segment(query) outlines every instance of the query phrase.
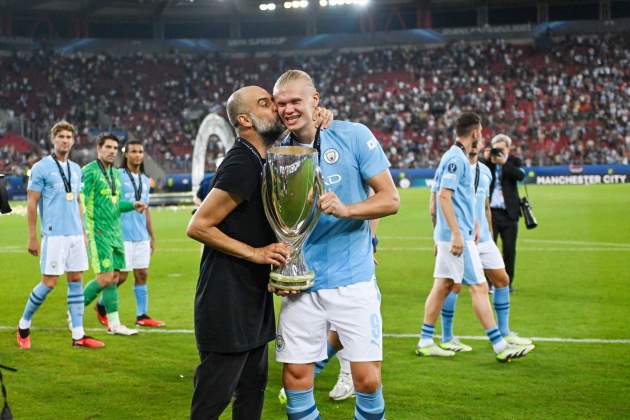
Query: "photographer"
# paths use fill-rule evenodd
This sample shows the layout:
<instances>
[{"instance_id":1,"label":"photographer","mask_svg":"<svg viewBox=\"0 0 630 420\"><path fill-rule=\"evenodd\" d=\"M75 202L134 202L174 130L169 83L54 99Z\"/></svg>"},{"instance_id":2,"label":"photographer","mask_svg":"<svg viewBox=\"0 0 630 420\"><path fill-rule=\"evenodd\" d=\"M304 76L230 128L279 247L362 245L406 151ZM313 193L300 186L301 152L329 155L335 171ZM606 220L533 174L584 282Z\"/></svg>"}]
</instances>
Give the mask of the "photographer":
<instances>
[{"instance_id":1,"label":"photographer","mask_svg":"<svg viewBox=\"0 0 630 420\"><path fill-rule=\"evenodd\" d=\"M483 162L489 167L492 175L492 181L490 187L490 203L492 218L492 226L494 242L500 235L502 244L503 256L508 274L510 278L510 290L511 292L515 273L515 264L518 221L520 215L517 182L523 180L525 175L520 158L510 156L510 149L512 145L512 140L504 134L498 134L491 141L492 148L485 150Z\"/></svg>"}]
</instances>

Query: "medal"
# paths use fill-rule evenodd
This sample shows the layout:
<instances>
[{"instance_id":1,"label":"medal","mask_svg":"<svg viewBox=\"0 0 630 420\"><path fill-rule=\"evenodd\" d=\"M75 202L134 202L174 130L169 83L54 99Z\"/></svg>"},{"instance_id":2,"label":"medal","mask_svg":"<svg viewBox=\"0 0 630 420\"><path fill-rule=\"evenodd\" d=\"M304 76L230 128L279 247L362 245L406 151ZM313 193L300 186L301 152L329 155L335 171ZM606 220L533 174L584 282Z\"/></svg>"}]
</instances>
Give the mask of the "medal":
<instances>
[{"instance_id":1,"label":"medal","mask_svg":"<svg viewBox=\"0 0 630 420\"><path fill-rule=\"evenodd\" d=\"M72 201L73 199L73 193L71 192L67 192L66 195L66 200L68 201Z\"/></svg>"},{"instance_id":2,"label":"medal","mask_svg":"<svg viewBox=\"0 0 630 420\"><path fill-rule=\"evenodd\" d=\"M111 200L113 204L117 204L118 198L118 196L114 195L112 195Z\"/></svg>"}]
</instances>

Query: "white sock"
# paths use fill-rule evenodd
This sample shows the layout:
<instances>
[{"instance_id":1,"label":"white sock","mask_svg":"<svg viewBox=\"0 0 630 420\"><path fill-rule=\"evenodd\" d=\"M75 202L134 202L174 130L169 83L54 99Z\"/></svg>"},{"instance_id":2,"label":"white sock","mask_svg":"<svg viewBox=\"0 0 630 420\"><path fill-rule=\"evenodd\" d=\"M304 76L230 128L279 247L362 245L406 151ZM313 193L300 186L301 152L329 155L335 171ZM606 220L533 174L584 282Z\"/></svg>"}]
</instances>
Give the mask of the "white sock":
<instances>
[{"instance_id":1,"label":"white sock","mask_svg":"<svg viewBox=\"0 0 630 420\"><path fill-rule=\"evenodd\" d=\"M120 325L119 313L117 311L115 312L109 313L107 314L108 324L109 327L115 327Z\"/></svg>"},{"instance_id":2,"label":"white sock","mask_svg":"<svg viewBox=\"0 0 630 420\"><path fill-rule=\"evenodd\" d=\"M432 338L421 338L418 343L418 347L426 347L434 345L434 342Z\"/></svg>"},{"instance_id":3,"label":"white sock","mask_svg":"<svg viewBox=\"0 0 630 420\"><path fill-rule=\"evenodd\" d=\"M29 329L31 326L31 321L29 320L20 319L19 322L18 327L21 329Z\"/></svg>"},{"instance_id":4,"label":"white sock","mask_svg":"<svg viewBox=\"0 0 630 420\"><path fill-rule=\"evenodd\" d=\"M349 375L351 374L351 369L350 362L346 359L342 357L339 356L339 353L337 356L339 360L340 366L340 374Z\"/></svg>"},{"instance_id":5,"label":"white sock","mask_svg":"<svg viewBox=\"0 0 630 420\"><path fill-rule=\"evenodd\" d=\"M497 343L492 345L495 352L497 354L504 350L508 346L507 342L503 339Z\"/></svg>"},{"instance_id":6,"label":"white sock","mask_svg":"<svg viewBox=\"0 0 630 420\"><path fill-rule=\"evenodd\" d=\"M83 338L85 335L83 326L79 327L73 327L72 330L72 337L75 341L76 340Z\"/></svg>"}]
</instances>

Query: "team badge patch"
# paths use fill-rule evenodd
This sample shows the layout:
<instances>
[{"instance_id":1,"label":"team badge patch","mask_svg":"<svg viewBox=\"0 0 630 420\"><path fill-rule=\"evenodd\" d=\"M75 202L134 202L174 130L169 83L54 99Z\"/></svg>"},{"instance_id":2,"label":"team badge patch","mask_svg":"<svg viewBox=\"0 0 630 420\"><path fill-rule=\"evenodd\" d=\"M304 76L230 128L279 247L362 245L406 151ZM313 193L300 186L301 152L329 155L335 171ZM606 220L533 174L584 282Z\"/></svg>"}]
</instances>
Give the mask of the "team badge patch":
<instances>
[{"instance_id":1,"label":"team badge patch","mask_svg":"<svg viewBox=\"0 0 630 420\"><path fill-rule=\"evenodd\" d=\"M332 148L328 149L324 152L324 161L329 164L335 164L339 159L339 153L336 149Z\"/></svg>"},{"instance_id":2,"label":"team badge patch","mask_svg":"<svg viewBox=\"0 0 630 420\"><path fill-rule=\"evenodd\" d=\"M280 352L284 350L285 348L285 342L282 336L283 335L277 335L276 338L276 352Z\"/></svg>"},{"instance_id":3,"label":"team badge patch","mask_svg":"<svg viewBox=\"0 0 630 420\"><path fill-rule=\"evenodd\" d=\"M455 173L457 169L457 165L454 163L449 163L447 167L448 172L453 173Z\"/></svg>"}]
</instances>

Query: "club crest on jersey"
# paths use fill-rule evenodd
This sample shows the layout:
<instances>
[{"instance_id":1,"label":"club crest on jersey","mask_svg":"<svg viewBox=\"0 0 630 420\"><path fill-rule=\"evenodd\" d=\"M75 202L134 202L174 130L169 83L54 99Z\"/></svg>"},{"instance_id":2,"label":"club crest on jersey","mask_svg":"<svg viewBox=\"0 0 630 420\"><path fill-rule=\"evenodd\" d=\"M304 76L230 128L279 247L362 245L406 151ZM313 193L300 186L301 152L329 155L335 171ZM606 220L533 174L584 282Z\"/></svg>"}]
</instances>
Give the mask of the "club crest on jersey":
<instances>
[{"instance_id":1,"label":"club crest on jersey","mask_svg":"<svg viewBox=\"0 0 630 420\"><path fill-rule=\"evenodd\" d=\"M276 351L279 352L283 351L285 347L285 342L282 336L278 334L276 337Z\"/></svg>"},{"instance_id":2,"label":"club crest on jersey","mask_svg":"<svg viewBox=\"0 0 630 420\"><path fill-rule=\"evenodd\" d=\"M454 163L449 163L447 167L448 172L453 173L455 173L457 169L457 165Z\"/></svg>"},{"instance_id":3,"label":"club crest on jersey","mask_svg":"<svg viewBox=\"0 0 630 420\"><path fill-rule=\"evenodd\" d=\"M339 159L339 153L336 149L332 148L325 150L324 154L324 161L329 164L335 164Z\"/></svg>"}]
</instances>

